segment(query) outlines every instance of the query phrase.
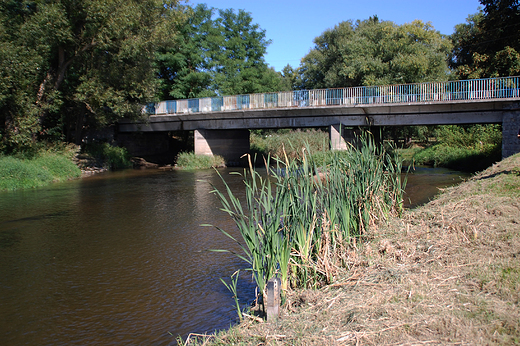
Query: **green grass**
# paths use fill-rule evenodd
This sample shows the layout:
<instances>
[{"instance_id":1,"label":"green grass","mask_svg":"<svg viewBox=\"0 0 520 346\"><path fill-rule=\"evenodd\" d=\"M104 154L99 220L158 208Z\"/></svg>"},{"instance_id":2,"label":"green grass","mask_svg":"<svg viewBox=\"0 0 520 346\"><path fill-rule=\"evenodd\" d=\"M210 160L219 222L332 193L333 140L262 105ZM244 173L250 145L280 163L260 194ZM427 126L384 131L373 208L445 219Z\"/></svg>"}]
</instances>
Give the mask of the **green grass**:
<instances>
[{"instance_id":1,"label":"green grass","mask_svg":"<svg viewBox=\"0 0 520 346\"><path fill-rule=\"evenodd\" d=\"M0 190L12 190L32 188L48 185L53 182L62 181L79 177L82 173L79 169L70 159L66 154L46 152L35 156L29 159L26 159L9 156L0 157Z\"/></svg>"},{"instance_id":2,"label":"green grass","mask_svg":"<svg viewBox=\"0 0 520 346\"><path fill-rule=\"evenodd\" d=\"M220 156L216 155L212 156L206 155L197 155L192 152L188 153L184 152L178 155L176 165L179 168L187 170L206 169L220 167L224 167L226 163L224 159Z\"/></svg>"},{"instance_id":3,"label":"green grass","mask_svg":"<svg viewBox=\"0 0 520 346\"><path fill-rule=\"evenodd\" d=\"M285 131L277 131L267 132L260 134L252 131L250 138L252 156L257 155L260 160L264 157L281 158L286 155L290 158L301 158L303 154L303 149L305 148L313 153L323 152L329 150L329 137L328 132L312 129L307 130Z\"/></svg>"}]
</instances>

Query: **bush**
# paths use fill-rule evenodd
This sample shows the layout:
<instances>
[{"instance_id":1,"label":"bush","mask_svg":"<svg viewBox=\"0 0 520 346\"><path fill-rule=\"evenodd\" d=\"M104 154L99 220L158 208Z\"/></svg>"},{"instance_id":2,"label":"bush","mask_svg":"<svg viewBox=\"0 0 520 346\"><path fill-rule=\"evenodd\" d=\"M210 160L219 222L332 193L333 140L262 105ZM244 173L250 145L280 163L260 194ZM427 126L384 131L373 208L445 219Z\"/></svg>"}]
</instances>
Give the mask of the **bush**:
<instances>
[{"instance_id":1,"label":"bush","mask_svg":"<svg viewBox=\"0 0 520 346\"><path fill-rule=\"evenodd\" d=\"M475 172L480 171L490 166L501 159L501 146L490 147L483 149L458 147L450 146L443 144L437 144L420 151L414 155L415 162L420 165L430 165L436 167L444 167L467 172Z\"/></svg>"},{"instance_id":2,"label":"bush","mask_svg":"<svg viewBox=\"0 0 520 346\"><path fill-rule=\"evenodd\" d=\"M480 125L462 126L450 125L448 126L440 126L437 130L437 135L438 143L432 146L418 152L414 155L414 159L417 164L431 165L450 168L468 172L474 172L482 170L501 159L501 146L502 144L501 125Z\"/></svg>"},{"instance_id":3,"label":"bush","mask_svg":"<svg viewBox=\"0 0 520 346\"><path fill-rule=\"evenodd\" d=\"M202 169L206 169L214 167L225 167L226 164L224 159L220 156L216 155L215 156L203 155L197 155L192 152L188 153L184 152L178 155L177 160L177 167L188 170Z\"/></svg>"},{"instance_id":4,"label":"bush","mask_svg":"<svg viewBox=\"0 0 520 346\"><path fill-rule=\"evenodd\" d=\"M88 155L93 157L102 167L108 168L112 170L123 169L132 167L131 156L128 152L126 148L121 147L113 146L108 143L104 142L105 143L95 143L87 145L84 149L84 153L88 154Z\"/></svg>"}]
</instances>

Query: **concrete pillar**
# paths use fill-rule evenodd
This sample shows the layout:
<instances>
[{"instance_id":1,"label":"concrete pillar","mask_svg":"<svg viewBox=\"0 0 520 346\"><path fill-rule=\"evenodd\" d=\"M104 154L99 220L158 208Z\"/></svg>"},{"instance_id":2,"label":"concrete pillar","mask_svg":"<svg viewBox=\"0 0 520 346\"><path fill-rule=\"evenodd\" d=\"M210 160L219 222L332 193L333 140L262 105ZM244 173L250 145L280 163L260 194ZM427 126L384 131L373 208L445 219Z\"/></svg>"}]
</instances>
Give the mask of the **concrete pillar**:
<instances>
[{"instance_id":1,"label":"concrete pillar","mask_svg":"<svg viewBox=\"0 0 520 346\"><path fill-rule=\"evenodd\" d=\"M512 106L511 109L505 110L503 114L502 133L502 158L505 158L520 152L520 138L518 138L519 133L520 129L520 104L517 103Z\"/></svg>"},{"instance_id":2,"label":"concrete pillar","mask_svg":"<svg viewBox=\"0 0 520 346\"><path fill-rule=\"evenodd\" d=\"M194 131L194 148L195 154L208 155L219 155L223 157L229 165L239 164L241 162L240 157L245 154L250 152L249 130L208 130L200 129Z\"/></svg>"},{"instance_id":3,"label":"concrete pillar","mask_svg":"<svg viewBox=\"0 0 520 346\"><path fill-rule=\"evenodd\" d=\"M338 124L329 126L329 136L331 148L333 150L346 150L348 146L352 145L355 147L359 147L359 141L360 137L363 132L370 131L376 143L381 142L381 128L377 126L359 128L348 128L342 125Z\"/></svg>"}]
</instances>

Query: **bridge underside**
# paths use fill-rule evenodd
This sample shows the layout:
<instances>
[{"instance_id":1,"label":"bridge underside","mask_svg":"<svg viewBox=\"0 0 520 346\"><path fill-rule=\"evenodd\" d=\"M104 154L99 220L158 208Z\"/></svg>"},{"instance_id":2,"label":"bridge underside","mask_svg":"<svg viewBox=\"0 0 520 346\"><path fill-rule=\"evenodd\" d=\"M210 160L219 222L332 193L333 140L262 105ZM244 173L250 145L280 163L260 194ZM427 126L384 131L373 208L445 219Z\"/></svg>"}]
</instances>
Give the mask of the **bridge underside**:
<instances>
[{"instance_id":1,"label":"bridge underside","mask_svg":"<svg viewBox=\"0 0 520 346\"><path fill-rule=\"evenodd\" d=\"M520 126L520 100L491 100L468 102L455 101L415 104L328 106L319 107L249 110L157 116L151 116L143 123L121 122L119 126L119 133L144 132L195 131L195 152L209 155L218 154L229 160L238 161L238 158L249 150L248 129L291 128L328 127L330 131L331 146L335 149L342 149L353 136L352 130L345 130L344 127L414 126L423 125L470 124L503 123L503 156L507 157L520 151L520 140L517 136Z\"/></svg>"}]
</instances>

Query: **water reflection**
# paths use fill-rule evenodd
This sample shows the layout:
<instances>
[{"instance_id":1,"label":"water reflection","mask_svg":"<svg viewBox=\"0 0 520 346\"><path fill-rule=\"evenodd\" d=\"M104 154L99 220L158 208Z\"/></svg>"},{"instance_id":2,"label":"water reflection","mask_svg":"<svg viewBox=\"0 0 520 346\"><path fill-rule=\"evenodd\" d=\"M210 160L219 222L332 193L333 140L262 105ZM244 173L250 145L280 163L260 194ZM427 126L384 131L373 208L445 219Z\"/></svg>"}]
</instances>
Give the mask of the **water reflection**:
<instances>
[{"instance_id":1,"label":"water reflection","mask_svg":"<svg viewBox=\"0 0 520 346\"><path fill-rule=\"evenodd\" d=\"M461 182L470 176L468 173L461 172L443 168L434 168L422 166L416 166L407 176L407 183L404 198L405 207L412 208L422 205L428 202L440 192L442 188L454 185Z\"/></svg>"},{"instance_id":2,"label":"water reflection","mask_svg":"<svg viewBox=\"0 0 520 346\"><path fill-rule=\"evenodd\" d=\"M234 232L234 227L227 216L218 210L215 197L208 193L212 187L198 180L213 180L214 185L220 183L213 172L173 172L157 174L131 171L56 185L45 189L0 194L0 220L2 247L0 258L0 345L27 345L148 344L157 345L174 344L174 338L168 333L184 335L190 332L207 332L228 327L236 318L231 295L219 281L219 277L226 277L244 265L233 256L208 252L210 248L233 248L234 244L213 228L199 226L209 222ZM253 295L253 285L247 280L242 280L239 293L246 300ZM230 177L230 183L240 188L240 180Z\"/></svg>"}]
</instances>

